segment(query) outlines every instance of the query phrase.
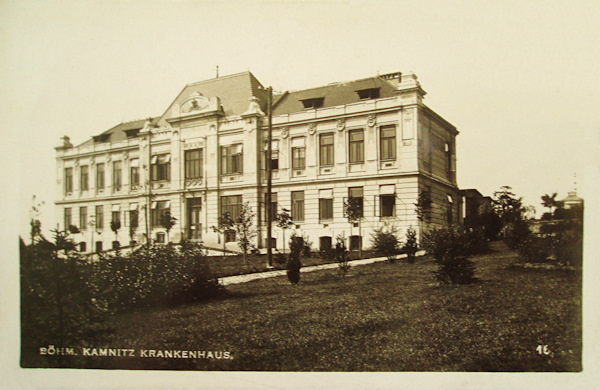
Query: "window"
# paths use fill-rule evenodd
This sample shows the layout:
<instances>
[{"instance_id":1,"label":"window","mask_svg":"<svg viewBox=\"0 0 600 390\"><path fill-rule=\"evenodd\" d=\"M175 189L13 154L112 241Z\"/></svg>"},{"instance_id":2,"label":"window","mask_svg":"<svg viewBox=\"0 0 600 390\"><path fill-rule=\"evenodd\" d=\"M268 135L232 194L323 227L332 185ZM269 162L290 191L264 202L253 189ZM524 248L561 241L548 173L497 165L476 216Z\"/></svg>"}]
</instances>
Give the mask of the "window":
<instances>
[{"instance_id":1,"label":"window","mask_svg":"<svg viewBox=\"0 0 600 390\"><path fill-rule=\"evenodd\" d=\"M329 133L327 134L321 134L319 139L320 145L320 166L330 166L334 164L334 133Z\"/></svg>"},{"instance_id":2,"label":"window","mask_svg":"<svg viewBox=\"0 0 600 390\"><path fill-rule=\"evenodd\" d=\"M333 219L333 190L320 190L319 195L319 220L329 220Z\"/></svg>"},{"instance_id":3,"label":"window","mask_svg":"<svg viewBox=\"0 0 600 390\"><path fill-rule=\"evenodd\" d=\"M324 250L331 249L332 245L332 238L329 236L321 236L323 237L319 237L320 250Z\"/></svg>"},{"instance_id":4,"label":"window","mask_svg":"<svg viewBox=\"0 0 600 390\"><path fill-rule=\"evenodd\" d=\"M270 206L271 214L271 220L274 222L277 217L278 201L278 197L277 193L271 193L271 208ZM267 217L266 214L266 206L265 208L265 221ZM266 200L266 193L265 195L265 202Z\"/></svg>"},{"instance_id":5,"label":"window","mask_svg":"<svg viewBox=\"0 0 600 390\"><path fill-rule=\"evenodd\" d=\"M137 210L130 210L129 215L129 221L130 227L135 228L137 228L139 225L139 211Z\"/></svg>"},{"instance_id":6,"label":"window","mask_svg":"<svg viewBox=\"0 0 600 390\"><path fill-rule=\"evenodd\" d=\"M151 208L151 219L152 227L162 227L162 221L165 215L170 212L170 201L157 201L152 203Z\"/></svg>"},{"instance_id":7,"label":"window","mask_svg":"<svg viewBox=\"0 0 600 390\"><path fill-rule=\"evenodd\" d=\"M139 159L133 159L131 160L130 161L130 185L131 187L135 186L139 186L140 181L139 172Z\"/></svg>"},{"instance_id":8,"label":"window","mask_svg":"<svg viewBox=\"0 0 600 390\"><path fill-rule=\"evenodd\" d=\"M396 160L396 130L395 125L389 125L387 126L382 126L380 129L380 152L381 160Z\"/></svg>"},{"instance_id":9,"label":"window","mask_svg":"<svg viewBox=\"0 0 600 390\"><path fill-rule=\"evenodd\" d=\"M372 89L368 89L360 90L356 91L359 96L359 99L375 99L380 97L380 93L379 88L370 88Z\"/></svg>"},{"instance_id":10,"label":"window","mask_svg":"<svg viewBox=\"0 0 600 390\"><path fill-rule=\"evenodd\" d=\"M353 130L349 132L349 163L364 163L364 132L361 128L361 130Z\"/></svg>"},{"instance_id":11,"label":"window","mask_svg":"<svg viewBox=\"0 0 600 390\"><path fill-rule=\"evenodd\" d=\"M305 137L296 137L291 139L292 149L292 169L305 169Z\"/></svg>"},{"instance_id":12,"label":"window","mask_svg":"<svg viewBox=\"0 0 600 390\"><path fill-rule=\"evenodd\" d=\"M349 249L353 251L356 250L360 250L362 245L362 237L357 235L352 235L354 236L350 236L350 247Z\"/></svg>"},{"instance_id":13,"label":"window","mask_svg":"<svg viewBox=\"0 0 600 390\"><path fill-rule=\"evenodd\" d=\"M163 154L161 155L156 155L152 156L151 163L151 181L170 181L170 154Z\"/></svg>"},{"instance_id":14,"label":"window","mask_svg":"<svg viewBox=\"0 0 600 390\"><path fill-rule=\"evenodd\" d=\"M380 195L381 217L391 217L395 216L395 194L382 194L384 195Z\"/></svg>"},{"instance_id":15,"label":"window","mask_svg":"<svg viewBox=\"0 0 600 390\"><path fill-rule=\"evenodd\" d=\"M111 221L114 222L119 221L120 223L120 211L114 211L113 209L112 214L112 216Z\"/></svg>"},{"instance_id":16,"label":"window","mask_svg":"<svg viewBox=\"0 0 600 390\"><path fill-rule=\"evenodd\" d=\"M83 252L82 253L86 252L86 242L80 242L79 245L79 252Z\"/></svg>"},{"instance_id":17,"label":"window","mask_svg":"<svg viewBox=\"0 0 600 390\"><path fill-rule=\"evenodd\" d=\"M105 188L105 167L104 163L100 163L96 165L96 188L97 190L101 190Z\"/></svg>"},{"instance_id":18,"label":"window","mask_svg":"<svg viewBox=\"0 0 600 390\"><path fill-rule=\"evenodd\" d=\"M115 191L119 191L121 189L122 181L122 176L121 178L122 170L122 162L120 161L116 161L114 162L113 163L113 180L112 184Z\"/></svg>"},{"instance_id":19,"label":"window","mask_svg":"<svg viewBox=\"0 0 600 390\"><path fill-rule=\"evenodd\" d=\"M96 252L98 253L102 251L103 249L103 245L102 241L97 241L95 245L96 245Z\"/></svg>"},{"instance_id":20,"label":"window","mask_svg":"<svg viewBox=\"0 0 600 390\"><path fill-rule=\"evenodd\" d=\"M79 212L79 229L82 230L86 230L87 226L87 207L80 207Z\"/></svg>"},{"instance_id":21,"label":"window","mask_svg":"<svg viewBox=\"0 0 600 390\"><path fill-rule=\"evenodd\" d=\"M350 187L348 196L350 201L353 205L355 204L356 206L357 216L361 218L363 217L363 187Z\"/></svg>"},{"instance_id":22,"label":"window","mask_svg":"<svg viewBox=\"0 0 600 390\"><path fill-rule=\"evenodd\" d=\"M297 222L298 221L304 221L304 191L295 191L291 193L292 205L292 220Z\"/></svg>"},{"instance_id":23,"label":"window","mask_svg":"<svg viewBox=\"0 0 600 390\"><path fill-rule=\"evenodd\" d=\"M96 229L103 229L104 224L103 223L103 206L96 206L95 213L96 225Z\"/></svg>"},{"instance_id":24,"label":"window","mask_svg":"<svg viewBox=\"0 0 600 390\"><path fill-rule=\"evenodd\" d=\"M273 140L271 146L271 160L270 164L271 170L279 170L279 140ZM263 157L264 155L262 169L268 169L266 164L268 153L268 144L265 140L263 147Z\"/></svg>"},{"instance_id":25,"label":"window","mask_svg":"<svg viewBox=\"0 0 600 390\"><path fill-rule=\"evenodd\" d=\"M225 175L236 174L241 174L243 171L243 153L242 144L235 144L237 145L223 146L221 148L221 174Z\"/></svg>"},{"instance_id":26,"label":"window","mask_svg":"<svg viewBox=\"0 0 600 390\"><path fill-rule=\"evenodd\" d=\"M83 190L87 191L89 188L89 173L88 168L90 168L86 165L80 167L80 189Z\"/></svg>"},{"instance_id":27,"label":"window","mask_svg":"<svg viewBox=\"0 0 600 390\"><path fill-rule=\"evenodd\" d=\"M448 193L447 198L448 202L447 203L446 218L449 225L452 225L453 223L453 199L451 195L449 194Z\"/></svg>"},{"instance_id":28,"label":"window","mask_svg":"<svg viewBox=\"0 0 600 390\"><path fill-rule=\"evenodd\" d=\"M324 97L318 97L316 98L305 99L301 100L301 101L305 109L314 109L323 107L324 99Z\"/></svg>"},{"instance_id":29,"label":"window","mask_svg":"<svg viewBox=\"0 0 600 390\"><path fill-rule=\"evenodd\" d=\"M65 168L64 171L64 177L65 179L64 184L64 188L65 194L70 194L73 190L73 168Z\"/></svg>"},{"instance_id":30,"label":"window","mask_svg":"<svg viewBox=\"0 0 600 390\"><path fill-rule=\"evenodd\" d=\"M203 149L185 150L185 179L201 179L203 176Z\"/></svg>"},{"instance_id":31,"label":"window","mask_svg":"<svg viewBox=\"0 0 600 390\"><path fill-rule=\"evenodd\" d=\"M228 213L231 218L235 220L240 216L242 204L242 195L234 195L232 196L221 196L221 215Z\"/></svg>"},{"instance_id":32,"label":"window","mask_svg":"<svg viewBox=\"0 0 600 390\"><path fill-rule=\"evenodd\" d=\"M72 209L70 208L65 208L64 211L64 228L65 230L69 228L72 224Z\"/></svg>"},{"instance_id":33,"label":"window","mask_svg":"<svg viewBox=\"0 0 600 390\"><path fill-rule=\"evenodd\" d=\"M165 242L165 238L166 236L164 232L157 232L155 242L158 243L164 244Z\"/></svg>"}]
</instances>

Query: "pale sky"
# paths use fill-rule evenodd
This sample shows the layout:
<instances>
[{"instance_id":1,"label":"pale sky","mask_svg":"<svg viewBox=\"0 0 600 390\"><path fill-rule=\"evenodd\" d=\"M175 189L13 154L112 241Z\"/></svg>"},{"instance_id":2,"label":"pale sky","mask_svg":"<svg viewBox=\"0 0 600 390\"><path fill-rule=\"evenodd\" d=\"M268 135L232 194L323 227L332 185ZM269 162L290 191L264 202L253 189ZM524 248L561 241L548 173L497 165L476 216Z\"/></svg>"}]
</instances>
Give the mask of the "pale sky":
<instances>
[{"instance_id":1,"label":"pale sky","mask_svg":"<svg viewBox=\"0 0 600 390\"><path fill-rule=\"evenodd\" d=\"M600 84L598 68L600 35L600 8L595 1L510 1L488 2L406 1L372 2L344 1L250 1L229 3L196 1L5 1L0 4L0 73L3 80L2 111L5 164L17 169L18 175L6 180L20 184L18 233L26 234L32 194L46 202L41 218L46 229L56 225L54 201L57 193L54 146L67 134L75 145L119 123L161 114L186 84L214 77L217 64L222 76L250 69L264 85L272 85L276 90L299 89L397 71L415 73L428 94L424 102L460 130L457 140L458 180L460 188L476 188L488 196L503 185L509 185L541 214L540 195L557 191L562 199L574 186L575 173L579 195L586 198L586 172L597 169L600 126Z\"/></svg>"}]
</instances>

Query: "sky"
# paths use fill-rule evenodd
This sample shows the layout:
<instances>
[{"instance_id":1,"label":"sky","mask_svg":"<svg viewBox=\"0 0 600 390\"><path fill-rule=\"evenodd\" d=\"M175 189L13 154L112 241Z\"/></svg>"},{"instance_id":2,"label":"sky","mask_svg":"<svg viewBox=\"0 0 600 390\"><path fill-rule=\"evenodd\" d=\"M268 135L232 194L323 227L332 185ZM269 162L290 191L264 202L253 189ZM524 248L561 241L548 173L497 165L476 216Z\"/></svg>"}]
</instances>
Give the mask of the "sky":
<instances>
[{"instance_id":1,"label":"sky","mask_svg":"<svg viewBox=\"0 0 600 390\"><path fill-rule=\"evenodd\" d=\"M598 170L597 152L600 139L600 78L598 70L600 31L597 27L600 9L593 1L456 1L374 1L236 1L226 3L207 1L22 1L0 2L1 104L4 166L18 168L3 173L4 181L18 183L15 195L18 199L18 233L27 236L32 195L46 204L41 208L41 221L47 230L59 221L53 203L57 197L55 147L66 134L75 145L121 122L161 115L186 84L215 77L217 65L221 76L249 70L265 85L272 85L275 90L294 90L392 72L415 72L427 94L425 103L458 128L457 148L458 180L460 188L476 188L487 196L505 184L542 214L540 195L557 192L559 200L576 187L580 196L590 197L589 176Z\"/></svg>"}]
</instances>

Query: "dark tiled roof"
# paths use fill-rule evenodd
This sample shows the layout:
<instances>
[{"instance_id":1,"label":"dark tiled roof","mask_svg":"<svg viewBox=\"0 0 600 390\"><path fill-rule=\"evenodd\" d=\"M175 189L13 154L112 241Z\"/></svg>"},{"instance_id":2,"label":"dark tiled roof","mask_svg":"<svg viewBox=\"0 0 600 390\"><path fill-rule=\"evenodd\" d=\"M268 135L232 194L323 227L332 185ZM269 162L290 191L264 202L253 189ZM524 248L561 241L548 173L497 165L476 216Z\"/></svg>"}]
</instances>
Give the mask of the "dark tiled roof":
<instances>
[{"instance_id":1,"label":"dark tiled roof","mask_svg":"<svg viewBox=\"0 0 600 390\"><path fill-rule=\"evenodd\" d=\"M141 120L132 121L119 124L90 139L79 145L79 147L92 145L96 140L104 142L116 142L121 141L127 138L126 132L132 130L139 130L143 128L145 123L149 119L139 119ZM155 124L159 117L150 118L152 124Z\"/></svg>"},{"instance_id":2,"label":"dark tiled roof","mask_svg":"<svg viewBox=\"0 0 600 390\"><path fill-rule=\"evenodd\" d=\"M378 77L372 77L359 80L341 83L337 83L325 86L292 92L287 93L274 97L275 106L273 110L273 115L279 115L302 111L305 109L302 100L315 98L324 97L323 107L329 107L353 103L361 101L356 91L361 90L379 88L379 93L381 98L395 96L397 89L388 82Z\"/></svg>"},{"instance_id":3,"label":"dark tiled roof","mask_svg":"<svg viewBox=\"0 0 600 390\"><path fill-rule=\"evenodd\" d=\"M194 83L186 85L180 93L171 104L159 120L159 125L166 125L165 115L170 112L171 108L174 104L179 104L193 94L199 92L206 98L218 96L225 115L240 115L247 111L249 107L251 97L255 96L259 98L259 104L264 112L266 109L267 97L266 92L261 89L262 85L250 71L240 73L221 77Z\"/></svg>"}]
</instances>

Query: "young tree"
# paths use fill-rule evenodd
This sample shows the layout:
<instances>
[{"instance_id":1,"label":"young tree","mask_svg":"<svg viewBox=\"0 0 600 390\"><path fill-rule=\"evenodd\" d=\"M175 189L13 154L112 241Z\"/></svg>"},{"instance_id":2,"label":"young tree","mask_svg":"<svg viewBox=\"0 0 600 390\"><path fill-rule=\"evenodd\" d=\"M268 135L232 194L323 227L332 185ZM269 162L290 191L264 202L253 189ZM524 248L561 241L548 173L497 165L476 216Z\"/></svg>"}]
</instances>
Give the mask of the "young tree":
<instances>
[{"instance_id":1,"label":"young tree","mask_svg":"<svg viewBox=\"0 0 600 390\"><path fill-rule=\"evenodd\" d=\"M342 276L346 275L350 269L350 266L348 262L348 251L344 241L344 238L340 235L336 235L336 243L334 249L334 254L337 264L338 262L339 271Z\"/></svg>"},{"instance_id":2,"label":"young tree","mask_svg":"<svg viewBox=\"0 0 600 390\"><path fill-rule=\"evenodd\" d=\"M167 234L167 243L170 243L170 238L169 234L172 227L176 224L177 218L171 215L170 211L167 211L161 216L160 223L165 229Z\"/></svg>"},{"instance_id":3,"label":"young tree","mask_svg":"<svg viewBox=\"0 0 600 390\"><path fill-rule=\"evenodd\" d=\"M211 229L215 232L221 234L223 239L223 258L225 261L226 251L226 236L235 232L233 228L234 222L229 212L225 212L218 218L218 222L217 226L212 226Z\"/></svg>"},{"instance_id":4,"label":"young tree","mask_svg":"<svg viewBox=\"0 0 600 390\"><path fill-rule=\"evenodd\" d=\"M352 231L352 226L354 223L358 223L360 241L359 246L359 258L362 258L362 235L361 222L363 215L363 198L357 197L349 197L344 203L344 214L348 220L351 225L351 233Z\"/></svg>"},{"instance_id":5,"label":"young tree","mask_svg":"<svg viewBox=\"0 0 600 390\"><path fill-rule=\"evenodd\" d=\"M278 227L282 230L283 238L283 252L285 255L285 230L286 230L292 227L293 223L291 216L288 211L290 210L284 209L281 213L277 214L275 221L277 226Z\"/></svg>"},{"instance_id":6,"label":"young tree","mask_svg":"<svg viewBox=\"0 0 600 390\"><path fill-rule=\"evenodd\" d=\"M253 220L256 215L252 210L251 205L247 202L243 204L238 218L233 221L232 227L236 234L237 243L243 254L244 261L247 267L249 266L248 257L248 253L252 246L252 239L257 236L257 232Z\"/></svg>"},{"instance_id":7,"label":"young tree","mask_svg":"<svg viewBox=\"0 0 600 390\"><path fill-rule=\"evenodd\" d=\"M409 263L415 263L415 255L419 248L417 237L417 232L411 225L406 232L406 242L403 248L404 251L407 255L407 259Z\"/></svg>"},{"instance_id":8,"label":"young tree","mask_svg":"<svg viewBox=\"0 0 600 390\"><path fill-rule=\"evenodd\" d=\"M295 234L293 233L289 243L290 247L290 251L287 262L286 267L287 271L286 273L289 281L294 285L298 283L300 279L300 270L302 265L300 259L300 257L304 247L303 240L299 240Z\"/></svg>"},{"instance_id":9,"label":"young tree","mask_svg":"<svg viewBox=\"0 0 600 390\"><path fill-rule=\"evenodd\" d=\"M556 200L557 194L556 192L551 195L546 194L542 196L541 197L543 207L544 207L548 208L548 212L551 216L553 209L557 208L558 204L558 201Z\"/></svg>"},{"instance_id":10,"label":"young tree","mask_svg":"<svg viewBox=\"0 0 600 390\"><path fill-rule=\"evenodd\" d=\"M387 257L388 261L393 263L400 251L400 242L397 235L398 233L396 226L389 226L385 225L375 230L371 235L372 247L381 255Z\"/></svg>"},{"instance_id":11,"label":"young tree","mask_svg":"<svg viewBox=\"0 0 600 390\"><path fill-rule=\"evenodd\" d=\"M418 220L424 222L429 222L431 219L432 204L433 204L430 191L421 190L418 196L417 203L415 203L415 211L417 215Z\"/></svg>"},{"instance_id":12,"label":"young tree","mask_svg":"<svg viewBox=\"0 0 600 390\"><path fill-rule=\"evenodd\" d=\"M132 246L134 245L136 232L139 225L138 219L136 216L134 219L134 215L130 214L129 233L130 241Z\"/></svg>"}]
</instances>

